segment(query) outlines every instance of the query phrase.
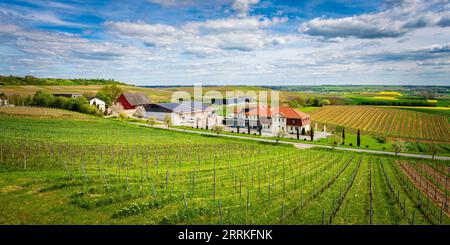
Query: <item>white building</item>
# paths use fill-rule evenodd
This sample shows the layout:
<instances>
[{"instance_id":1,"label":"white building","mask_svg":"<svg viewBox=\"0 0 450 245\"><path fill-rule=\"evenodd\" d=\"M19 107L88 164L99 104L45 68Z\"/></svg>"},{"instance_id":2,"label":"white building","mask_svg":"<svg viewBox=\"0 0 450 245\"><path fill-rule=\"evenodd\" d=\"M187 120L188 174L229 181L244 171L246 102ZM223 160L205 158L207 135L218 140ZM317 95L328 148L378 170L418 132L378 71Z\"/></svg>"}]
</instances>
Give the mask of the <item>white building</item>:
<instances>
[{"instance_id":1,"label":"white building","mask_svg":"<svg viewBox=\"0 0 450 245\"><path fill-rule=\"evenodd\" d=\"M144 106L146 111L145 116L146 118L155 117L157 120L162 121L168 116L170 116L173 125L178 126L186 126L204 128L208 125L208 128L217 121L216 115L214 113L214 109L207 105L200 102L190 101L185 101L180 103L167 103L151 104Z\"/></svg>"},{"instance_id":2,"label":"white building","mask_svg":"<svg viewBox=\"0 0 450 245\"><path fill-rule=\"evenodd\" d=\"M290 134L301 134L310 130L310 116L307 114L291 108L289 107L280 107L272 108L263 106L259 106L254 108L245 108L227 118L227 126L242 128L244 130L249 128L253 130L260 130L266 134L273 135L280 131Z\"/></svg>"},{"instance_id":3,"label":"white building","mask_svg":"<svg viewBox=\"0 0 450 245\"><path fill-rule=\"evenodd\" d=\"M106 109L106 103L104 101L97 98L90 98L89 100L89 104L92 105L96 106L100 111L104 112Z\"/></svg>"}]
</instances>

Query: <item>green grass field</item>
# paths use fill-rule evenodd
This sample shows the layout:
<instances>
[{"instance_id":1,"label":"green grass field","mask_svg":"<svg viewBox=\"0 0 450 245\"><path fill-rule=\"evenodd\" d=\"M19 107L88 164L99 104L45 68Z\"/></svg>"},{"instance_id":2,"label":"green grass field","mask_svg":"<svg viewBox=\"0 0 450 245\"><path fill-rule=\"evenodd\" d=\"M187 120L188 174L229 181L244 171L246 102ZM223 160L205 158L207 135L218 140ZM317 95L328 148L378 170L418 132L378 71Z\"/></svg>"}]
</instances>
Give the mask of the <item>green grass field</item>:
<instances>
[{"instance_id":1,"label":"green grass field","mask_svg":"<svg viewBox=\"0 0 450 245\"><path fill-rule=\"evenodd\" d=\"M292 147L216 137L210 137L135 126L120 121L103 119L60 110L42 109L39 113L31 108L10 110L4 109L0 112L0 128L2 135L0 142L0 224L371 224L449 224L448 208L441 206L439 200L414 182L398 162L413 166L420 164L432 168L431 172L414 172L433 181L428 187L440 195L448 191L432 173L449 177L447 162L388 157L326 150L299 150Z\"/></svg>"}]
</instances>

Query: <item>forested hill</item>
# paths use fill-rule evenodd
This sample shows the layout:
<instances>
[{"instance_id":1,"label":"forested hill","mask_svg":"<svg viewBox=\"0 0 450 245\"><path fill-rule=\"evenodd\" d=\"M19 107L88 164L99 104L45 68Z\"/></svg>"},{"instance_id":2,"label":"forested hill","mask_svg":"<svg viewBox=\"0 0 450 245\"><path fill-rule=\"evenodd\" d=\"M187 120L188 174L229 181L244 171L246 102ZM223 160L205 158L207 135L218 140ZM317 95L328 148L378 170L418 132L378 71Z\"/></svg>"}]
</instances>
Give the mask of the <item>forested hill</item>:
<instances>
[{"instance_id":1,"label":"forested hill","mask_svg":"<svg viewBox=\"0 0 450 245\"><path fill-rule=\"evenodd\" d=\"M0 85L101 85L112 84L125 85L127 84L111 79L72 79L50 78L39 78L32 76L26 76L22 77L16 76L0 76Z\"/></svg>"}]
</instances>

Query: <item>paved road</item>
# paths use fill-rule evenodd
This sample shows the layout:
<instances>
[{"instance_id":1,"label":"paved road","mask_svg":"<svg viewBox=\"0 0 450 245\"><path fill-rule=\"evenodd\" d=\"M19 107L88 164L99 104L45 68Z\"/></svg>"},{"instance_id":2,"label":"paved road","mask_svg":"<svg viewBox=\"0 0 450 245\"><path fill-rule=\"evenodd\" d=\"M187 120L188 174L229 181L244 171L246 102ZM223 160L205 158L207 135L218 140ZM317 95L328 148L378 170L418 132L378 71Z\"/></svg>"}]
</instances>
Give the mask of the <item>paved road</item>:
<instances>
[{"instance_id":1,"label":"paved road","mask_svg":"<svg viewBox=\"0 0 450 245\"><path fill-rule=\"evenodd\" d=\"M395 153L386 151L374 150L360 149L339 147L335 147L335 149L347 151L360 152L370 153L374 154L395 155ZM283 141L279 141L280 144L290 144L295 146L296 148L303 149L315 147L324 148L331 148L331 146L319 145L291 142ZM256 138L236 135L222 134L221 133L220 137L225 137L241 139L252 140L256 141L263 142L275 143L275 140ZM216 135L215 133L192 130L183 129L175 128L170 128L169 130L199 134L208 135ZM416 158L430 159L433 157L430 155L422 154L402 153L398 153L399 156L411 157ZM450 160L450 157L442 156L435 156L435 159L442 160ZM130 122L132 124L145 127L151 127L147 124ZM167 129L167 127L163 125L154 125L154 127L163 129Z\"/></svg>"}]
</instances>

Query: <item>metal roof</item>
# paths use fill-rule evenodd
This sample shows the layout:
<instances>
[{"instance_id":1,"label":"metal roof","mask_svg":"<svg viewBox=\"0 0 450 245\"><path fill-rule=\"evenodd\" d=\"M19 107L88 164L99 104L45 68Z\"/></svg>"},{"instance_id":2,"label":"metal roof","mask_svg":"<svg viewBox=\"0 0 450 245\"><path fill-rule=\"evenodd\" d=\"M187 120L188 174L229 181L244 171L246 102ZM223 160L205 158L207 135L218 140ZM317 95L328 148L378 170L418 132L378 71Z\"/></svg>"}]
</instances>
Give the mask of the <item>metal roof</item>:
<instances>
[{"instance_id":1,"label":"metal roof","mask_svg":"<svg viewBox=\"0 0 450 245\"><path fill-rule=\"evenodd\" d=\"M181 103L162 103L156 104L162 107L177 113L184 113L194 111L203 111L207 110L209 106L200 102L194 101L185 101Z\"/></svg>"},{"instance_id":2,"label":"metal roof","mask_svg":"<svg viewBox=\"0 0 450 245\"><path fill-rule=\"evenodd\" d=\"M122 94L131 106L132 104L133 106L138 105L144 105L149 104L151 103L148 97L143 93L124 93Z\"/></svg>"}]
</instances>

